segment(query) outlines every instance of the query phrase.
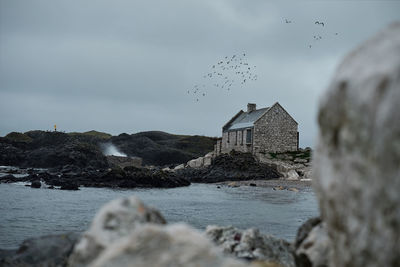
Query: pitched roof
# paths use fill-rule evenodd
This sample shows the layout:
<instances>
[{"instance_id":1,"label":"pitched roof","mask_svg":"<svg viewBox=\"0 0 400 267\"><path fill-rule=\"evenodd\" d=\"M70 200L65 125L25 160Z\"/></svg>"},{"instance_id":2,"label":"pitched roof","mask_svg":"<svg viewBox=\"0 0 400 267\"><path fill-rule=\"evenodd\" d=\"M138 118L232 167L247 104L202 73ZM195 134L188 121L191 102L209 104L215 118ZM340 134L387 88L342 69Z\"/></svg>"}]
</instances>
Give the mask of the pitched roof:
<instances>
[{"instance_id":1,"label":"pitched roof","mask_svg":"<svg viewBox=\"0 0 400 267\"><path fill-rule=\"evenodd\" d=\"M243 112L241 113L228 124L224 130L225 131L233 130L238 129L252 127L254 126L254 122L258 120L264 113L268 111L270 107L268 107L248 112Z\"/></svg>"}]
</instances>

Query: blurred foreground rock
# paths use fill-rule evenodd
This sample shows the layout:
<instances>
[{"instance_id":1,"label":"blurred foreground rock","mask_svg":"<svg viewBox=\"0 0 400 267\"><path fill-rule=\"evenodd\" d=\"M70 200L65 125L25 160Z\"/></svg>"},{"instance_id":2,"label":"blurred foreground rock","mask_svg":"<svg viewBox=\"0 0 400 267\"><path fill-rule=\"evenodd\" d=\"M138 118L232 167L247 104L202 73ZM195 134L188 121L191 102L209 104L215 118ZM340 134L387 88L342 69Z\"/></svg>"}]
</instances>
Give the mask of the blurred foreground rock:
<instances>
[{"instance_id":1,"label":"blurred foreground rock","mask_svg":"<svg viewBox=\"0 0 400 267\"><path fill-rule=\"evenodd\" d=\"M296 238L294 245L295 251L295 261L297 267L324 267L328 266L328 256L331 250L331 245L330 245L326 230L326 224L322 222L320 218L311 218L302 225L298 230Z\"/></svg>"},{"instance_id":2,"label":"blurred foreground rock","mask_svg":"<svg viewBox=\"0 0 400 267\"><path fill-rule=\"evenodd\" d=\"M134 197L128 197L130 198L116 199L104 205L96 215L88 231L84 233L81 239L75 246L69 262L69 266L86 266L98 257L101 252L111 246L116 242L134 232L138 225L143 223L164 224L167 222L157 210L147 207L138 199Z\"/></svg>"},{"instance_id":3,"label":"blurred foreground rock","mask_svg":"<svg viewBox=\"0 0 400 267\"><path fill-rule=\"evenodd\" d=\"M187 266L206 267L215 266L238 267L245 266L245 264L234 259L225 257L201 233L184 224L174 224L163 227L158 225L148 224L140 227L130 235L114 243L110 246L90 265L94 267L119 266L133 266L137 267L160 266Z\"/></svg>"},{"instance_id":4,"label":"blurred foreground rock","mask_svg":"<svg viewBox=\"0 0 400 267\"><path fill-rule=\"evenodd\" d=\"M400 23L395 23L368 41L348 55L339 67L327 92L320 105L318 119L320 129L319 140L314 159L314 185L320 204L322 220L326 223L329 240L333 246L330 256L330 266L400 266L400 108Z\"/></svg>"},{"instance_id":5,"label":"blurred foreground rock","mask_svg":"<svg viewBox=\"0 0 400 267\"><path fill-rule=\"evenodd\" d=\"M294 267L295 265L291 244L284 240L275 238L276 237L261 234L257 229L240 230L234 227L230 227L208 226L205 234L216 244L222 249L225 254L231 254L239 258L250 260L261 260L270 262L274 262L283 266Z\"/></svg>"},{"instance_id":6,"label":"blurred foreground rock","mask_svg":"<svg viewBox=\"0 0 400 267\"><path fill-rule=\"evenodd\" d=\"M141 201L134 197L114 200L103 207L95 217L89 230L85 232L75 246L69 259L68 266L91 266L95 267L116 266L134 266L138 267L157 266L194 266L198 267L223 266L261 266L295 266L289 243L267 236L263 236L256 230L252 229L241 231L231 228L221 228L215 227L208 231L206 235L185 224L178 224L164 225L165 221L159 212L144 205ZM238 232L241 236L237 243L235 256L249 260L257 260L252 262L241 261L224 254L212 241L221 246L226 246L227 242L221 242L223 237L236 242ZM217 232L222 234L217 236Z\"/></svg>"}]
</instances>

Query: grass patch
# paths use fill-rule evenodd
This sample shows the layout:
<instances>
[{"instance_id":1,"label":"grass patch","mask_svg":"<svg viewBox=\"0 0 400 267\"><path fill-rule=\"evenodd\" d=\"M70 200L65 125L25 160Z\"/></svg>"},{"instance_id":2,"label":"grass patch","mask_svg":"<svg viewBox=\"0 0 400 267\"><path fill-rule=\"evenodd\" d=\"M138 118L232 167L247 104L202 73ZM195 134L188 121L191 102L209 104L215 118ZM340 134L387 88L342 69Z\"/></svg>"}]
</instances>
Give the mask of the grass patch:
<instances>
[{"instance_id":1,"label":"grass patch","mask_svg":"<svg viewBox=\"0 0 400 267\"><path fill-rule=\"evenodd\" d=\"M67 133L72 136L77 136L82 135L95 137L101 139L107 140L111 138L113 136L110 134L93 130L92 131L82 132L84 133L75 132Z\"/></svg>"},{"instance_id":2,"label":"grass patch","mask_svg":"<svg viewBox=\"0 0 400 267\"><path fill-rule=\"evenodd\" d=\"M11 132L5 136L6 139L17 142L23 142L28 143L32 142L33 139L27 135L23 133L17 132Z\"/></svg>"}]
</instances>

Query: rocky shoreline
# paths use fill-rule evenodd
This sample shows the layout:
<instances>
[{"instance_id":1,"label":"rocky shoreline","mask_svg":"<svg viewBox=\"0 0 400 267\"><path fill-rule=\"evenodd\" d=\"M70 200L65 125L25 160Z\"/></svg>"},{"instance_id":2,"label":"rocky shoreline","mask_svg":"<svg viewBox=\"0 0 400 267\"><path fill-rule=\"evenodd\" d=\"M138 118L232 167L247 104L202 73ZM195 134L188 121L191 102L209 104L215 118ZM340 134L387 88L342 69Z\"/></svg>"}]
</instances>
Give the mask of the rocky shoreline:
<instances>
[{"instance_id":1,"label":"rocky shoreline","mask_svg":"<svg viewBox=\"0 0 400 267\"><path fill-rule=\"evenodd\" d=\"M43 187L51 189L58 188L64 190L78 190L80 186L89 187L101 187L124 188L170 188L190 185L190 182L186 179L178 176L173 173L167 172L160 170L152 170L144 168L131 167L95 170L83 170L75 171L74 166L65 166L60 170L47 170L27 169L25 176L10 174L0 177L0 183L6 183L23 182L30 183L31 187L38 188ZM19 173L22 170L18 169Z\"/></svg>"},{"instance_id":2,"label":"rocky shoreline","mask_svg":"<svg viewBox=\"0 0 400 267\"><path fill-rule=\"evenodd\" d=\"M94 168L94 166L80 167L76 165L67 165L45 169L37 169L31 168L23 169L11 167L0 167L0 173L6 173L8 174L0 177L0 183L27 182L31 183L31 187L38 188L44 186L51 189L58 188L68 190L77 190L80 186L89 187L138 188L136 187L147 188L169 188L183 186L188 186L191 182L198 183L211 183L227 181L267 180L280 178L281 174L271 167L266 164L258 162L254 156L248 153L231 152L230 154L223 154L211 160L209 165L198 168L194 168L189 166L172 170L168 168L164 169L161 167L146 167L138 166L137 162L133 159L125 158L120 159L114 156L109 158L122 165L115 164L108 168Z\"/></svg>"},{"instance_id":3,"label":"rocky shoreline","mask_svg":"<svg viewBox=\"0 0 400 267\"><path fill-rule=\"evenodd\" d=\"M265 188L271 188L274 190L284 190L295 191L295 192L299 191L312 190L312 182L310 181L291 180L283 179L273 179L269 180L257 180L235 181L227 181L214 183L218 186L230 186L232 187L249 186Z\"/></svg>"}]
</instances>

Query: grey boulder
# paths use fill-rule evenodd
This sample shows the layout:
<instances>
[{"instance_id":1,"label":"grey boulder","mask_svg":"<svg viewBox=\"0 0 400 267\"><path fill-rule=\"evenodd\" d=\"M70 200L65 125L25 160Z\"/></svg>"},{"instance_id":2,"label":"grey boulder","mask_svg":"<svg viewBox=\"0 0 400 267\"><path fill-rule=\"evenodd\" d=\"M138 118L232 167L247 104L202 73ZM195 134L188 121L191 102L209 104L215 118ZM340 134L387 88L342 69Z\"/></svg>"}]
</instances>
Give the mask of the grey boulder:
<instances>
[{"instance_id":1,"label":"grey boulder","mask_svg":"<svg viewBox=\"0 0 400 267\"><path fill-rule=\"evenodd\" d=\"M351 266L355 267L382 266L400 266L400 108L400 23L394 23L350 53L339 66L329 87L320 104L318 118L320 130L313 166L314 187L319 201L322 219L326 223L329 240L332 245L332 252L329 259L330 266Z\"/></svg>"}]
</instances>

